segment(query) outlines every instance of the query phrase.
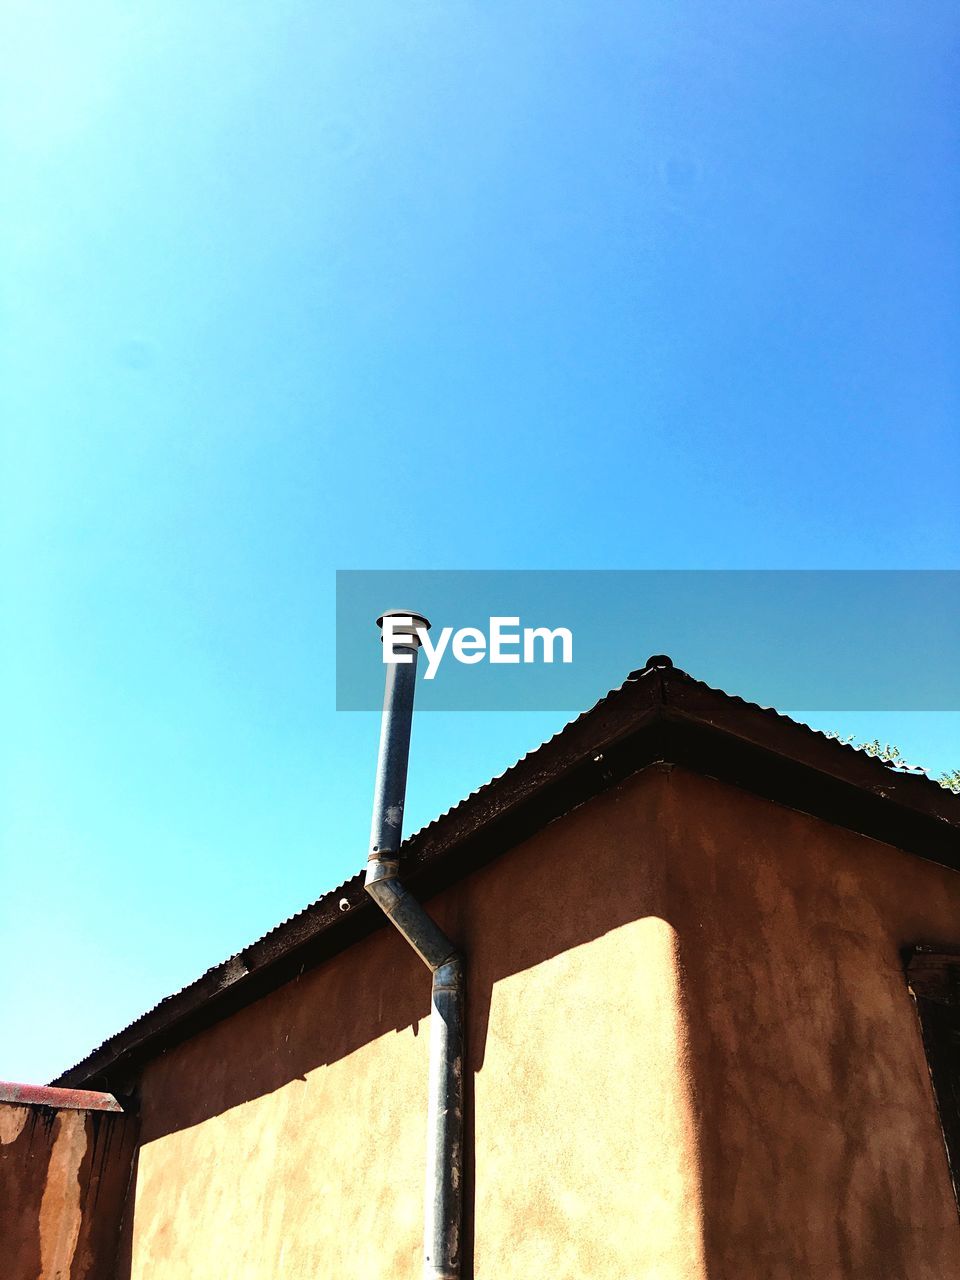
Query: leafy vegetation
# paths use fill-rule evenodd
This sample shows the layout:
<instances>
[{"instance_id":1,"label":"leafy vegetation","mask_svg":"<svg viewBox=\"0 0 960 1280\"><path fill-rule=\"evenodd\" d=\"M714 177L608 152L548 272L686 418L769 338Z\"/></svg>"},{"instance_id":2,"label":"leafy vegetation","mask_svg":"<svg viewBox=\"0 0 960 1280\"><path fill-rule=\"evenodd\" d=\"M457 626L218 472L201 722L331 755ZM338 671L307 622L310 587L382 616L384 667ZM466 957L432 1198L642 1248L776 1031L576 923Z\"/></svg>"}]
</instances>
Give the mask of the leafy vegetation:
<instances>
[{"instance_id":1,"label":"leafy vegetation","mask_svg":"<svg viewBox=\"0 0 960 1280\"><path fill-rule=\"evenodd\" d=\"M911 768L904 759L901 751L895 744L881 743L879 739L863 743L855 743L853 734L843 736L836 732L828 732L825 736L846 745L851 745L871 756L875 757L886 763L905 768ZM960 795L960 768L954 768L941 774L936 780L943 787Z\"/></svg>"}]
</instances>

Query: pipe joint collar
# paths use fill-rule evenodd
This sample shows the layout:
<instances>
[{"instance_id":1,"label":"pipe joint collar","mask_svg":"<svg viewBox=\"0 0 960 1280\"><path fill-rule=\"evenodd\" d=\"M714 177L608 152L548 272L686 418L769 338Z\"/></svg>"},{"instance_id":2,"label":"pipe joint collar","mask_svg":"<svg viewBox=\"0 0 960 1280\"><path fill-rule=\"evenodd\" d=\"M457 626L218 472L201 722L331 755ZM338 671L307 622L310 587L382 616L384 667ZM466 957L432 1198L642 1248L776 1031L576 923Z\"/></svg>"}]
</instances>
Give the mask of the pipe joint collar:
<instances>
[{"instance_id":1,"label":"pipe joint collar","mask_svg":"<svg viewBox=\"0 0 960 1280\"><path fill-rule=\"evenodd\" d=\"M385 858L382 853L371 853L368 859L365 876L365 888L382 881L397 880L399 875L399 859L388 853Z\"/></svg>"},{"instance_id":2,"label":"pipe joint collar","mask_svg":"<svg viewBox=\"0 0 960 1280\"><path fill-rule=\"evenodd\" d=\"M435 969L433 975L433 991L463 991L464 983L463 963L460 955L454 954Z\"/></svg>"}]
</instances>

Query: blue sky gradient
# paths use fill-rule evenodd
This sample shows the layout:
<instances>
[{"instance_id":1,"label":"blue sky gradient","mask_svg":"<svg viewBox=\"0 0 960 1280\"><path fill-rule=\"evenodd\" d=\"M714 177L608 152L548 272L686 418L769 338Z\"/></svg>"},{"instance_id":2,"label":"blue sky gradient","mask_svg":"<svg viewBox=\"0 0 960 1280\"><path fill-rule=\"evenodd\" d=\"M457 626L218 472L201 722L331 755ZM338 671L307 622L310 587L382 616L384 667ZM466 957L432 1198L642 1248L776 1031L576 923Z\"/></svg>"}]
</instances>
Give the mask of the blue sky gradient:
<instances>
[{"instance_id":1,"label":"blue sky gradient","mask_svg":"<svg viewBox=\"0 0 960 1280\"><path fill-rule=\"evenodd\" d=\"M365 856L378 717L334 712L333 607L336 568L960 568L958 13L948 2L796 3L390 3L13 3L0 19L0 151L4 174L1 508L3 583L0 1076L42 1081L167 994L355 871ZM425 822L559 727L563 714L421 716L415 729L409 825ZM938 769L960 764L960 716L809 713L827 727L895 740L909 757Z\"/></svg>"}]
</instances>

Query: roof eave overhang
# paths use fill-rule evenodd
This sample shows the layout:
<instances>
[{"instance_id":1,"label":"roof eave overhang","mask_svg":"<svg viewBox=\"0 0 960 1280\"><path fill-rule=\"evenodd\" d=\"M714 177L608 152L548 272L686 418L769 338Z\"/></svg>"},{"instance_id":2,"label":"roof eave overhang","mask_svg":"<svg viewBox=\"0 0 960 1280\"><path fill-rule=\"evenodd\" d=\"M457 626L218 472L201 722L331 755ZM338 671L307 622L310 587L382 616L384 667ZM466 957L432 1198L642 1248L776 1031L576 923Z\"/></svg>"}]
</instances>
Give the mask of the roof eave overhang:
<instances>
[{"instance_id":1,"label":"roof eave overhang","mask_svg":"<svg viewBox=\"0 0 960 1280\"><path fill-rule=\"evenodd\" d=\"M960 829L956 798L922 778L896 774L878 761L785 718L709 688L678 671L648 670L569 725L562 732L408 840L403 847L404 878L422 898L438 892L527 839L550 822L652 764L662 762L684 767L960 871ZM358 875L160 1005L52 1082L56 1085L130 1091L143 1063L383 927L383 918L363 892L362 875Z\"/></svg>"}]
</instances>

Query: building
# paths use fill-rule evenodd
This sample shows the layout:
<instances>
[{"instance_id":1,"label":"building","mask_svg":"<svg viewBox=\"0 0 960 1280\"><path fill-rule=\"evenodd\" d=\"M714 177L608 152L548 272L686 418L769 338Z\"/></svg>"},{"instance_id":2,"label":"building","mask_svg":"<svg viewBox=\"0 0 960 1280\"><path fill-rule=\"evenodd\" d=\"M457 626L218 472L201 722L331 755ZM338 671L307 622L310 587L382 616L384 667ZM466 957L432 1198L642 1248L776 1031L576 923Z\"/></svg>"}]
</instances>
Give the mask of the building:
<instances>
[{"instance_id":1,"label":"building","mask_svg":"<svg viewBox=\"0 0 960 1280\"><path fill-rule=\"evenodd\" d=\"M555 737L404 842L404 877L466 955L467 997L464 1277L671 1280L949 1280L960 1275L960 1217L949 1162L960 1157L960 797L774 713L710 688L660 659L646 666ZM9 1280L314 1280L319 1277L397 1280L420 1276L429 992L419 960L384 921L356 876L139 1019L53 1082L57 1088L114 1095L123 1113L89 1110L110 1101L52 1094L0 1104L0 1232Z\"/></svg>"}]
</instances>

